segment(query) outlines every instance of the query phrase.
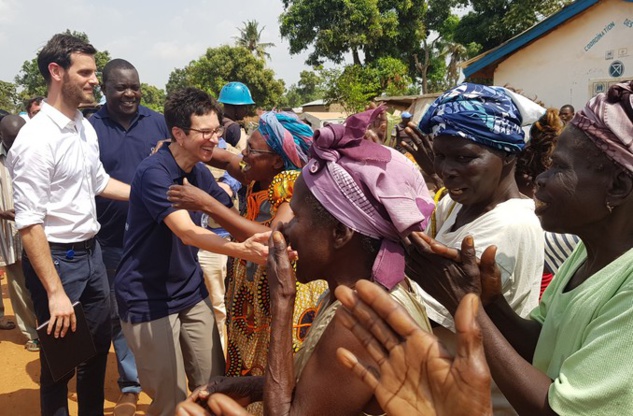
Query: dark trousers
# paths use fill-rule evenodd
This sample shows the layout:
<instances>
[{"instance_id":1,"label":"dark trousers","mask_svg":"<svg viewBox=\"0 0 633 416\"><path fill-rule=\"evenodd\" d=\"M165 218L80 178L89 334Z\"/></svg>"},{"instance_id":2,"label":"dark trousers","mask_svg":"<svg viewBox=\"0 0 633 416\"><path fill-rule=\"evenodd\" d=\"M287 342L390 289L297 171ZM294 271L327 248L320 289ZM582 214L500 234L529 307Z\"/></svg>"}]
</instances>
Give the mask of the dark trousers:
<instances>
[{"instance_id":1,"label":"dark trousers","mask_svg":"<svg viewBox=\"0 0 633 416\"><path fill-rule=\"evenodd\" d=\"M73 303L78 301L82 304L97 352L96 356L76 367L77 380L78 416L95 416L104 414L104 386L107 356L111 342L109 286L100 247L97 242L92 250L76 250L73 256L68 256L65 250L51 250L53 261L67 295ZM40 395L42 416L65 416L69 414L67 398L68 392L67 382L73 377L74 372L55 382L50 373L44 353L40 351L41 368ZM47 294L26 255L23 256L23 263L26 285L31 294L38 323L46 322L50 317Z\"/></svg>"}]
</instances>

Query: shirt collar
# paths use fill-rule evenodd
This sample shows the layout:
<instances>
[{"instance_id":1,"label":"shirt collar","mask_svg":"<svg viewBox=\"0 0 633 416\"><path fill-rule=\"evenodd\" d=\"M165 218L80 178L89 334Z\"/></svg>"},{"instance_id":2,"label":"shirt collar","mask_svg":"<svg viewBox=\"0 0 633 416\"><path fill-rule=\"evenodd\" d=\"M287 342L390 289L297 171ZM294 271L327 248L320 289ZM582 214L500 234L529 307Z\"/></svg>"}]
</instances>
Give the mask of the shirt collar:
<instances>
[{"instance_id":1,"label":"shirt collar","mask_svg":"<svg viewBox=\"0 0 633 416\"><path fill-rule=\"evenodd\" d=\"M47 104L46 100L44 100L40 111L46 115L61 129L77 125L80 125L83 115L79 110L75 110L75 118L71 119L69 118L57 109L52 106Z\"/></svg>"},{"instance_id":2,"label":"shirt collar","mask_svg":"<svg viewBox=\"0 0 633 416\"><path fill-rule=\"evenodd\" d=\"M165 164L168 170L172 180L179 179L185 177L189 177L190 174L188 174L179 166L169 148L169 144L166 144L159 149L158 154L162 157Z\"/></svg>"},{"instance_id":3,"label":"shirt collar","mask_svg":"<svg viewBox=\"0 0 633 416\"><path fill-rule=\"evenodd\" d=\"M8 151L2 143L0 141L0 156L5 156L5 158L8 154Z\"/></svg>"},{"instance_id":4,"label":"shirt collar","mask_svg":"<svg viewBox=\"0 0 633 416\"><path fill-rule=\"evenodd\" d=\"M107 105L105 104L104 104L101 109L100 109L92 116L94 117L102 119L109 119L111 118L109 113L107 109ZM135 117L135 121L137 117L147 117L152 115L151 111L146 107L139 105L137 114Z\"/></svg>"}]
</instances>

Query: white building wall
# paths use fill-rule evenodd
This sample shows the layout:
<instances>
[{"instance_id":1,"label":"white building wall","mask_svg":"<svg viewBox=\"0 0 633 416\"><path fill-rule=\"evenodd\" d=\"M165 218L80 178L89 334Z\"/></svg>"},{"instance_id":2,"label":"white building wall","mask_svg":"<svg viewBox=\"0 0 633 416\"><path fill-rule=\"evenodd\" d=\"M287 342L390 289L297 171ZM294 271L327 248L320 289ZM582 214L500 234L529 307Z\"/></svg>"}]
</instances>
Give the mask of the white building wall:
<instances>
[{"instance_id":1,"label":"white building wall","mask_svg":"<svg viewBox=\"0 0 633 416\"><path fill-rule=\"evenodd\" d=\"M523 90L525 95L541 100L549 107L559 107L570 102L576 109L582 108L589 98L619 80L633 79L633 2L624 0L604 0L531 44L515 53L499 64L494 75L494 85L508 84L515 88ZM621 62L623 69L622 75L618 77L610 76L609 67L617 61Z\"/></svg>"}]
</instances>

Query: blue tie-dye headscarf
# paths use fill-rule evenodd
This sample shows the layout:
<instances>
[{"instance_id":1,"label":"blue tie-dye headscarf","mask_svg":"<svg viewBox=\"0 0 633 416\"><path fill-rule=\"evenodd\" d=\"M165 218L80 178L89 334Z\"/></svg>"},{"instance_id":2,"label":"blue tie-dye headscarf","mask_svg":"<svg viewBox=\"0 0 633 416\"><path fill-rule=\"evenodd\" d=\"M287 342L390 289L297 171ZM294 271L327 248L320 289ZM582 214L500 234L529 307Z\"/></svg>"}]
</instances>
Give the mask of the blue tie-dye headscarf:
<instances>
[{"instance_id":1,"label":"blue tie-dye headscarf","mask_svg":"<svg viewBox=\"0 0 633 416\"><path fill-rule=\"evenodd\" d=\"M308 160L308 150L312 143L312 139L313 131L308 125L300 121L296 115L291 113L270 111L260 116L258 131L262 134L267 144L272 150L284 158L284 170L297 170L303 167Z\"/></svg>"},{"instance_id":2,"label":"blue tie-dye headscarf","mask_svg":"<svg viewBox=\"0 0 633 416\"><path fill-rule=\"evenodd\" d=\"M546 110L528 99L512 92L502 87L480 85L469 83L464 83L449 90L435 100L423 117L419 125L421 131L432 136L445 135L462 137L492 148L510 153L520 153L526 145L526 136L521 126L534 122Z\"/></svg>"}]
</instances>

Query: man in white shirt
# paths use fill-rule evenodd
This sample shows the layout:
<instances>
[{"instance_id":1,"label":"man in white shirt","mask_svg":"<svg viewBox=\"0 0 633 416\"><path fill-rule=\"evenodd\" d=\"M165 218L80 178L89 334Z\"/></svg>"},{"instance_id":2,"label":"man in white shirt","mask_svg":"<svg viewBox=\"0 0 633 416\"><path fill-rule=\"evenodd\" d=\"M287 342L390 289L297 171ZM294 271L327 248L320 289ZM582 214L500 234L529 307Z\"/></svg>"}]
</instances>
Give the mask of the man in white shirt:
<instances>
[{"instance_id":1,"label":"man in white shirt","mask_svg":"<svg viewBox=\"0 0 633 416\"><path fill-rule=\"evenodd\" d=\"M94 55L96 51L92 45L68 34L56 34L38 54L38 66L47 83L48 95L39 113L23 127L9 153L8 160L14 187L15 222L22 238L26 255L23 260L26 283L31 293L37 318L40 323L50 320L47 330L51 336L59 337L76 328L76 319L72 304L78 301L82 304L97 351L96 356L77 367L77 391L79 415L102 415L104 402L104 381L107 355L110 343L110 310L109 287L99 245L94 238L100 227L97 221L94 199L95 195L121 200L129 199L129 186L110 178L100 162L97 137L93 128L77 109L80 104L94 101L93 90L98 83ZM41 354L41 381L40 394L42 415L68 415L67 384L74 372L56 381L52 378L45 356Z\"/></svg>"}]
</instances>

